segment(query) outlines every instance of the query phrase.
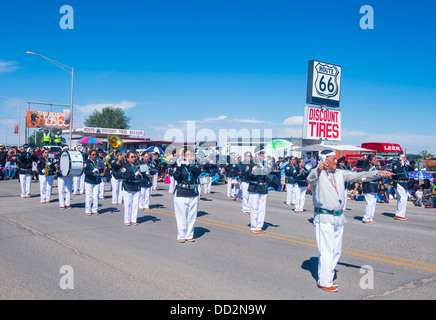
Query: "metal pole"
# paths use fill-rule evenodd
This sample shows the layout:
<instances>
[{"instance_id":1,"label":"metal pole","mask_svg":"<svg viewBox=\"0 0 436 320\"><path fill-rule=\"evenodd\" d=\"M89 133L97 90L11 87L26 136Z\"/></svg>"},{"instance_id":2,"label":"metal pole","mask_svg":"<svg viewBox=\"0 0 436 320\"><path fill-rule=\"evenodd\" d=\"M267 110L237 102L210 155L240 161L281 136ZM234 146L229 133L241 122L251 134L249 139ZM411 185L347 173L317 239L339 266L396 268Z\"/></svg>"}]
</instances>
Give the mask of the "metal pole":
<instances>
[{"instance_id":1,"label":"metal pole","mask_svg":"<svg viewBox=\"0 0 436 320\"><path fill-rule=\"evenodd\" d=\"M71 71L72 76L71 85L71 96L70 115L70 134L69 149L72 150L72 135L73 125L72 127L73 121L73 100L74 82L74 68L72 68Z\"/></svg>"},{"instance_id":2,"label":"metal pole","mask_svg":"<svg viewBox=\"0 0 436 320\"><path fill-rule=\"evenodd\" d=\"M20 141L21 130L20 125L20 104L19 102L18 115L18 146L20 147L21 144Z\"/></svg>"}]
</instances>

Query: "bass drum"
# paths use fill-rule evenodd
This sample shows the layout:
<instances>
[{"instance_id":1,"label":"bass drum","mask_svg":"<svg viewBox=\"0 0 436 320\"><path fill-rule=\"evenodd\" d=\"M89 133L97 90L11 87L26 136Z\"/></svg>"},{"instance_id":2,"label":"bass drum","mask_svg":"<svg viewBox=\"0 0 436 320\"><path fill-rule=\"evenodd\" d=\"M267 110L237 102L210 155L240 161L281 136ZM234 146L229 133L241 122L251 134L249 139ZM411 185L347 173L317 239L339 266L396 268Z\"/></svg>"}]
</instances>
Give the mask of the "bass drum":
<instances>
[{"instance_id":1,"label":"bass drum","mask_svg":"<svg viewBox=\"0 0 436 320\"><path fill-rule=\"evenodd\" d=\"M70 176L79 176L81 175L83 171L84 159L83 154L79 151L65 151L61 154L60 161L60 172L63 177Z\"/></svg>"}]
</instances>

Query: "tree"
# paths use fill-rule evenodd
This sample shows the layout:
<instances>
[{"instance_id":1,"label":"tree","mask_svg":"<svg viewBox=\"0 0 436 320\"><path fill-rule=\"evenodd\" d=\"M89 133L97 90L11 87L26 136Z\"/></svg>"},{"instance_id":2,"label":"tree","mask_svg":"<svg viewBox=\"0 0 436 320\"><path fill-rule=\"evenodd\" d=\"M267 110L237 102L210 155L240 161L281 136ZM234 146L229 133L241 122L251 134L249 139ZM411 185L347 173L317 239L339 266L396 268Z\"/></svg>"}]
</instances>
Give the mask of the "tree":
<instances>
[{"instance_id":1,"label":"tree","mask_svg":"<svg viewBox=\"0 0 436 320\"><path fill-rule=\"evenodd\" d=\"M426 150L423 150L418 153L425 159L429 158L433 158L435 156Z\"/></svg>"},{"instance_id":2,"label":"tree","mask_svg":"<svg viewBox=\"0 0 436 320\"><path fill-rule=\"evenodd\" d=\"M95 111L85 119L84 126L91 127L111 128L116 129L126 129L130 128L129 123L131 118L126 116L124 112L121 108L109 106L105 106L101 111Z\"/></svg>"}]
</instances>

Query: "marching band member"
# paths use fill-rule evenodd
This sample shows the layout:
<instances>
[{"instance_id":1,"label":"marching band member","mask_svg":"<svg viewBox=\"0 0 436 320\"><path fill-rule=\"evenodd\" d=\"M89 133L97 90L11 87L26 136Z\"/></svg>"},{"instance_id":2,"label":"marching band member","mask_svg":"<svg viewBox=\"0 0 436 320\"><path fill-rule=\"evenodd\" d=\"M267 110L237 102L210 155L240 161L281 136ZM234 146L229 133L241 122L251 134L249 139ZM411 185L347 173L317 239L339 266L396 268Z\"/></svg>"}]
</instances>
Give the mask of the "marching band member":
<instances>
[{"instance_id":1,"label":"marching band member","mask_svg":"<svg viewBox=\"0 0 436 320\"><path fill-rule=\"evenodd\" d=\"M344 157L342 157L338 159L338 170L349 170L347 166L346 165L346 158ZM344 189L345 194L343 208L343 210L347 210L346 207L347 200L348 196L348 183L345 183L345 191Z\"/></svg>"},{"instance_id":2,"label":"marching band member","mask_svg":"<svg viewBox=\"0 0 436 320\"><path fill-rule=\"evenodd\" d=\"M295 205L296 197L296 192L298 188L298 186L295 179L296 170L297 170L295 159L295 157L291 156L290 158L290 162L285 166L284 171L285 175L286 193L286 205Z\"/></svg>"},{"instance_id":3,"label":"marching band member","mask_svg":"<svg viewBox=\"0 0 436 320\"><path fill-rule=\"evenodd\" d=\"M371 181L362 183L362 189L366 202L366 206L364 210L364 216L362 222L366 224L374 224L374 218L378 189L378 180L373 180ZM375 155L370 155L367 157L368 163L363 167L362 171L373 171L379 169L377 165L377 159Z\"/></svg>"},{"instance_id":4,"label":"marching band member","mask_svg":"<svg viewBox=\"0 0 436 320\"><path fill-rule=\"evenodd\" d=\"M307 155L307 159L305 159L305 165L306 171L309 171L316 167L317 163L316 161L312 156L311 152L307 152L306 155Z\"/></svg>"},{"instance_id":5,"label":"marching band member","mask_svg":"<svg viewBox=\"0 0 436 320\"><path fill-rule=\"evenodd\" d=\"M123 165L124 161L124 156L120 150L114 150L113 154L110 156L109 163L111 167L111 175L112 197L112 204L122 204L122 180L121 169Z\"/></svg>"},{"instance_id":6,"label":"marching band member","mask_svg":"<svg viewBox=\"0 0 436 320\"><path fill-rule=\"evenodd\" d=\"M176 159L177 161L176 154L176 149L174 149L172 153L172 155L169 161L168 162L168 174L170 178L169 190L167 191L172 194L173 194L175 189L175 184L174 173L176 165Z\"/></svg>"},{"instance_id":7,"label":"marching band member","mask_svg":"<svg viewBox=\"0 0 436 320\"><path fill-rule=\"evenodd\" d=\"M201 171L197 164L195 164L195 156L191 150L185 150L184 157L178 158L176 169L174 173L174 177L177 183L174 198L174 206L178 232L177 239L180 243L187 241L194 242L194 225L196 220L199 198L197 183Z\"/></svg>"},{"instance_id":8,"label":"marching band member","mask_svg":"<svg viewBox=\"0 0 436 320\"><path fill-rule=\"evenodd\" d=\"M305 163L303 158L299 158L298 161L296 170L295 175L295 181L297 186L296 189L295 205L294 212L297 213L303 213L303 212L305 201L306 190L308 185L307 180L306 180L309 173L305 168Z\"/></svg>"},{"instance_id":9,"label":"marching band member","mask_svg":"<svg viewBox=\"0 0 436 320\"><path fill-rule=\"evenodd\" d=\"M59 205L62 210L68 208L66 209L71 209L71 197L73 181L73 177L68 176L64 177L61 173L59 169L57 175L58 187ZM69 148L66 144L62 148L62 152L61 152L56 155L56 159L58 164L60 163L61 156L63 152L68 152Z\"/></svg>"},{"instance_id":10,"label":"marching band member","mask_svg":"<svg viewBox=\"0 0 436 320\"><path fill-rule=\"evenodd\" d=\"M139 164L142 176L142 178L140 182L140 187L139 210L141 210L150 211L149 206L151 191L152 183L148 165L147 164L150 157L150 153L145 151L142 154L142 158Z\"/></svg>"},{"instance_id":11,"label":"marching band member","mask_svg":"<svg viewBox=\"0 0 436 320\"><path fill-rule=\"evenodd\" d=\"M40 203L50 203L50 199L52 191L54 178L54 174L57 169L57 165L54 164L52 159L49 156L49 149L45 148L43 152L38 161L37 170L39 174L40 192Z\"/></svg>"},{"instance_id":12,"label":"marching band member","mask_svg":"<svg viewBox=\"0 0 436 320\"><path fill-rule=\"evenodd\" d=\"M106 163L104 158L103 151L102 149L98 149L97 152L97 160L96 158L97 166L98 168L103 170L104 171L100 174L101 178L101 181L99 185L99 199L104 200L104 195L106 179Z\"/></svg>"},{"instance_id":13,"label":"marching band member","mask_svg":"<svg viewBox=\"0 0 436 320\"><path fill-rule=\"evenodd\" d=\"M408 195L407 190L407 186L409 181L408 172L413 170L409 162L404 154L401 154L398 159L398 161L394 163L392 167L392 171L395 175L394 176L394 181L395 191L398 199L397 203L397 207L394 219L404 221L409 219L405 217L407 206Z\"/></svg>"},{"instance_id":14,"label":"marching band member","mask_svg":"<svg viewBox=\"0 0 436 320\"><path fill-rule=\"evenodd\" d=\"M84 195L85 185L85 175L83 172L82 175L73 177L73 195L75 195L78 193L82 195L83 193ZM81 144L77 144L76 149L76 150L81 152L82 154L84 163L86 163L87 157L86 153L85 153L83 148Z\"/></svg>"},{"instance_id":15,"label":"marching band member","mask_svg":"<svg viewBox=\"0 0 436 320\"><path fill-rule=\"evenodd\" d=\"M234 152L233 151L230 155L230 160L226 165L225 168L224 167L227 179L227 197L231 197L235 196L235 188L232 180L236 180L237 173L236 168L237 164L236 166L237 160L236 162L235 156L236 156Z\"/></svg>"},{"instance_id":16,"label":"marching band member","mask_svg":"<svg viewBox=\"0 0 436 320\"><path fill-rule=\"evenodd\" d=\"M376 179L380 176L388 176L393 174L387 171L354 172L343 170L337 170L337 161L335 151L329 150L325 150L321 152L321 161L315 169L311 170L307 179L312 188L312 196L314 208L314 217L313 222L316 228L316 238L319 258L318 261L318 279L317 283L318 287L329 292L333 292L337 291L337 284L332 281L335 273L335 267L340 257L342 248L343 227L346 220L343 214L343 204L345 195L344 188L346 181L354 181L371 180Z\"/></svg>"},{"instance_id":17,"label":"marching band member","mask_svg":"<svg viewBox=\"0 0 436 320\"><path fill-rule=\"evenodd\" d=\"M126 154L126 160L123 165L121 171L123 182L123 190L124 212L124 226L131 226L129 225L137 226L137 218L139 207L139 203L141 187L140 185L141 177L141 173L139 165L137 165L137 156L134 152L128 151Z\"/></svg>"},{"instance_id":18,"label":"marching band member","mask_svg":"<svg viewBox=\"0 0 436 320\"><path fill-rule=\"evenodd\" d=\"M18 159L19 159L18 163L19 171L19 178L21 190L21 198L30 198L30 194L32 178L32 168L33 162L37 162L38 159L31 148L27 144L23 146L23 151L19 155Z\"/></svg>"},{"instance_id":19,"label":"marching band member","mask_svg":"<svg viewBox=\"0 0 436 320\"><path fill-rule=\"evenodd\" d=\"M92 215L90 214L98 215L99 191L99 186L101 179L100 173L102 173L102 170L98 168L96 159L97 157L97 150L92 150L89 155L88 160L84 163L85 186L85 196L86 194L85 203L85 211L86 215Z\"/></svg>"},{"instance_id":20,"label":"marching band member","mask_svg":"<svg viewBox=\"0 0 436 320\"><path fill-rule=\"evenodd\" d=\"M249 173L250 175L253 165L252 156L251 152L247 151L244 154L244 159L241 164L240 169L241 174L240 176L242 196L242 212L245 214L250 214L249 198L249 194L248 190L250 178Z\"/></svg>"},{"instance_id":21,"label":"marching band member","mask_svg":"<svg viewBox=\"0 0 436 320\"><path fill-rule=\"evenodd\" d=\"M265 150L261 150L256 153L251 172L249 174L250 182L248 188L249 196L250 218L251 225L250 223L251 232L257 234L266 232L261 228L263 228L265 217L267 196L268 192L266 180L266 176L270 173L271 169L270 163L267 162L265 158Z\"/></svg>"},{"instance_id":22,"label":"marching band member","mask_svg":"<svg viewBox=\"0 0 436 320\"><path fill-rule=\"evenodd\" d=\"M158 169L159 165L159 161L158 156L155 152L152 152L151 155L152 155L150 161L149 159L150 164L149 165L151 170L152 180L152 190L155 191L157 190L157 182L159 170Z\"/></svg>"},{"instance_id":23,"label":"marching band member","mask_svg":"<svg viewBox=\"0 0 436 320\"><path fill-rule=\"evenodd\" d=\"M212 173L216 167L215 162L211 161L210 157L208 155L205 159L205 164L203 165L202 172L206 174L210 177L211 177ZM212 180L211 178L210 181L204 185L204 193L207 194L211 194L211 190Z\"/></svg>"}]
</instances>

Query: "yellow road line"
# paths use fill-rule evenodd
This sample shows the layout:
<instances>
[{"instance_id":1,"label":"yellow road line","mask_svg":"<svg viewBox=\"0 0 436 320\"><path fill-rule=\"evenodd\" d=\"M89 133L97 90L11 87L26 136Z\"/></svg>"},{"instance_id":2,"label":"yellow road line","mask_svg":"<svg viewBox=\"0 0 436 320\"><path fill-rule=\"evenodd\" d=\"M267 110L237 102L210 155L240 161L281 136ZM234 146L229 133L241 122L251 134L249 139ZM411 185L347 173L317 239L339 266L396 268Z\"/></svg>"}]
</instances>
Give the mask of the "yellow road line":
<instances>
[{"instance_id":1,"label":"yellow road line","mask_svg":"<svg viewBox=\"0 0 436 320\"><path fill-rule=\"evenodd\" d=\"M342 252L348 254L364 258L412 268L436 273L436 265L423 262L414 261L409 259L401 258L377 253L363 250L346 247L343 247ZM307 239L271 232L263 234L261 236L272 238L284 241L313 247L317 247L315 240ZM219 221L207 218L200 218L196 221L203 223L228 229L250 233L252 232L247 227L226 222ZM174 216L173 212L163 209L158 208L150 210L153 212L169 216ZM391 261L393 260L399 260L397 261Z\"/></svg>"}]
</instances>

